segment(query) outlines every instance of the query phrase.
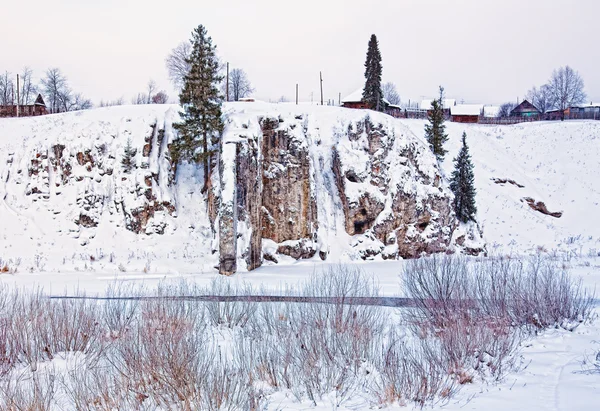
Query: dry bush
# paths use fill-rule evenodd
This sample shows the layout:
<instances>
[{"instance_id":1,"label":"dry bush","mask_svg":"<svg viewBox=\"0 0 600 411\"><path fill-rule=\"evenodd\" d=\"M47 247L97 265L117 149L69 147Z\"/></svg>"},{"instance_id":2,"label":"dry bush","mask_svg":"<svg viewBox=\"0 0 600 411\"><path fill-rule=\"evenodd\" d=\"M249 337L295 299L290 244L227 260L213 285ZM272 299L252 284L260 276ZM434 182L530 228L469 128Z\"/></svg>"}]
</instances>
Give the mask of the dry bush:
<instances>
[{"instance_id":1,"label":"dry bush","mask_svg":"<svg viewBox=\"0 0 600 411\"><path fill-rule=\"evenodd\" d=\"M47 411L51 409L54 404L54 399L56 392L55 382L56 378L56 372L52 369L46 369L41 373L31 373L27 372L17 376L0 381L0 409L8 411Z\"/></svg>"},{"instance_id":2,"label":"dry bush","mask_svg":"<svg viewBox=\"0 0 600 411\"><path fill-rule=\"evenodd\" d=\"M103 322L108 331L110 338L115 339L128 332L139 314L139 299L135 298L126 298L129 296L142 296L143 290L135 287L115 283L110 285L107 289L106 298L102 305L102 314Z\"/></svg>"},{"instance_id":3,"label":"dry bush","mask_svg":"<svg viewBox=\"0 0 600 411\"><path fill-rule=\"evenodd\" d=\"M315 403L326 393L336 392L338 405L350 396L360 383L365 365L372 358L384 328L383 316L380 307L348 304L355 297L377 297L378 288L360 271L338 266L323 274L315 275L302 287L300 294L307 301L300 303L262 303L259 317L263 320L269 333L254 332L250 329L238 343L237 357L240 363L244 361L244 353L253 352L252 361L246 365L258 379L277 389L290 389L299 401L307 397Z\"/></svg>"},{"instance_id":4,"label":"dry bush","mask_svg":"<svg viewBox=\"0 0 600 411\"><path fill-rule=\"evenodd\" d=\"M423 340L411 343L405 337L401 339L393 329L377 355L377 367L379 375L375 382L375 390L380 404L398 403L403 406L411 402L421 406L440 398L449 398L457 391L457 383L449 374L444 364L443 353L439 345L425 344Z\"/></svg>"},{"instance_id":5,"label":"dry bush","mask_svg":"<svg viewBox=\"0 0 600 411\"><path fill-rule=\"evenodd\" d=\"M132 389L139 395L151 399L158 405L168 407L176 403L188 407L200 397L197 380L208 372L213 351L205 335L206 323L201 305L180 299L162 297L143 300L140 305L140 317L125 338L118 339L115 343L113 363L120 373L130 379Z\"/></svg>"},{"instance_id":6,"label":"dry bush","mask_svg":"<svg viewBox=\"0 0 600 411\"><path fill-rule=\"evenodd\" d=\"M592 297L583 290L580 284L553 263L538 256L525 263L516 259L494 259L478 260L469 265L464 258L452 256L435 256L409 262L404 273L404 284L407 295L415 300L415 308L405 311L405 316L413 331L421 340L422 354L427 361L442 361L450 374L460 383L470 382L476 373L500 378L513 364L515 353L523 333L556 326L570 330L590 316Z\"/></svg>"},{"instance_id":7,"label":"dry bush","mask_svg":"<svg viewBox=\"0 0 600 411\"><path fill-rule=\"evenodd\" d=\"M217 326L235 327L238 326L243 327L251 320L257 309L257 304L249 301L239 301L209 301L205 303L207 314L212 325ZM228 297L248 295L253 295L253 288L249 285L234 286L228 278L217 278L212 281L208 289L202 291L203 295Z\"/></svg>"},{"instance_id":8,"label":"dry bush","mask_svg":"<svg viewBox=\"0 0 600 411\"><path fill-rule=\"evenodd\" d=\"M97 367L88 367L81 365L71 370L65 375L60 380L62 388L73 407L78 410L101 411L107 410L130 409L140 409L145 398L134 394L127 377L117 374L115 369L107 366Z\"/></svg>"}]
</instances>

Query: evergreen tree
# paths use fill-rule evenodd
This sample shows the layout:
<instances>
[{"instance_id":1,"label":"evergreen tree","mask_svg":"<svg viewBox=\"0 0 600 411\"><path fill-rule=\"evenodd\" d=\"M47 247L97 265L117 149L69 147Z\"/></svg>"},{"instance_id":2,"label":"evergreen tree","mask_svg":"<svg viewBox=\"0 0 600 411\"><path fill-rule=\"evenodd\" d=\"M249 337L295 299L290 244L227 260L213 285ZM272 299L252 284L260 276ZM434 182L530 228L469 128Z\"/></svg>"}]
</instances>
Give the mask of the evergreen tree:
<instances>
[{"instance_id":1,"label":"evergreen tree","mask_svg":"<svg viewBox=\"0 0 600 411\"><path fill-rule=\"evenodd\" d=\"M212 146L218 142L223 126L221 107L222 97L219 92L219 84L223 78L219 73L219 64L216 55L216 49L204 26L200 25L192 32L192 50L186 61L190 68L188 74L184 77L183 88L180 94L180 104L183 109L181 113L182 122L175 125L179 133L171 148L171 154L174 162L185 160L198 162L202 161L204 166L204 186L201 192L205 192L208 187L210 157L212 153Z\"/></svg>"},{"instance_id":2,"label":"evergreen tree","mask_svg":"<svg viewBox=\"0 0 600 411\"><path fill-rule=\"evenodd\" d=\"M466 140L466 133L463 133L462 140L462 146L457 157L454 159L455 167L452 173L450 183L450 187L455 196L453 205L458 220L464 223L471 221L475 221L475 217L477 210L475 200L476 191L474 185L474 177L473 166Z\"/></svg>"},{"instance_id":3,"label":"evergreen tree","mask_svg":"<svg viewBox=\"0 0 600 411\"><path fill-rule=\"evenodd\" d=\"M385 107L383 100L383 95L381 83L382 79L382 71L381 56L378 45L378 41L374 33L370 38L365 65L365 77L366 81L363 91L363 100L369 105L371 109L378 111L383 111Z\"/></svg>"},{"instance_id":4,"label":"evergreen tree","mask_svg":"<svg viewBox=\"0 0 600 411\"><path fill-rule=\"evenodd\" d=\"M432 101L432 106L428 113L428 119L429 123L425 127L425 132L426 138L434 154L439 161L443 161L444 157L447 152L442 145L448 140L448 136L445 133L443 99L443 87L440 87L440 99Z\"/></svg>"},{"instance_id":5,"label":"evergreen tree","mask_svg":"<svg viewBox=\"0 0 600 411\"><path fill-rule=\"evenodd\" d=\"M133 168L135 167L135 163L134 158L138 150L132 148L131 140L129 137L125 147L123 156L121 160L121 164L125 172L126 173L130 173Z\"/></svg>"}]
</instances>

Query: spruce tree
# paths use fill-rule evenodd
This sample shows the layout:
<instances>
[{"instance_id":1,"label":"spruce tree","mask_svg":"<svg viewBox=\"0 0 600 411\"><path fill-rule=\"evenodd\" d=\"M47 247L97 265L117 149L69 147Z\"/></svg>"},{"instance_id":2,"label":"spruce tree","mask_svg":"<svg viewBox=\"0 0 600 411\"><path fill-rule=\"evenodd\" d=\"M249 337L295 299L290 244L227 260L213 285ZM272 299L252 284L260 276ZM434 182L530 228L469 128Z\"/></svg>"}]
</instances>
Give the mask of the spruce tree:
<instances>
[{"instance_id":1,"label":"spruce tree","mask_svg":"<svg viewBox=\"0 0 600 411\"><path fill-rule=\"evenodd\" d=\"M450 187L455 196L453 205L458 220L464 223L471 221L475 221L475 217L477 210L475 200L476 191L474 185L474 177L473 166L466 140L466 133L462 134L462 147L454 161L455 165L450 182Z\"/></svg>"},{"instance_id":2,"label":"spruce tree","mask_svg":"<svg viewBox=\"0 0 600 411\"><path fill-rule=\"evenodd\" d=\"M184 78L183 88L179 96L183 110L180 114L182 121L174 126L179 132L171 148L172 159L175 163L184 160L198 162L202 161L204 166L204 186L201 192L205 192L208 186L210 157L213 151L212 146L219 141L223 127L222 114L221 110L222 98L219 91L219 84L223 78L219 73L219 64L216 54L216 48L203 25L199 25L192 33L192 49L190 55L186 60L190 68L189 72Z\"/></svg>"},{"instance_id":3,"label":"spruce tree","mask_svg":"<svg viewBox=\"0 0 600 411\"><path fill-rule=\"evenodd\" d=\"M448 139L446 132L445 134L443 99L443 87L440 87L440 99L432 101L432 106L428 113L428 119L429 123L425 127L425 132L426 138L434 154L439 161L443 161L444 157L447 152L444 148L444 144Z\"/></svg>"},{"instance_id":4,"label":"spruce tree","mask_svg":"<svg viewBox=\"0 0 600 411\"><path fill-rule=\"evenodd\" d=\"M365 78L366 80L362 95L363 101L367 103L371 109L378 111L383 111L385 108L383 100L383 95L381 83L382 79L382 71L381 56L378 45L378 41L375 35L373 33L368 44L368 48L365 65Z\"/></svg>"},{"instance_id":5,"label":"spruce tree","mask_svg":"<svg viewBox=\"0 0 600 411\"><path fill-rule=\"evenodd\" d=\"M130 173L133 168L135 167L135 163L134 158L138 150L132 148L131 139L128 137L127 142L125 147L123 156L121 160L121 164L123 168L125 173Z\"/></svg>"}]
</instances>

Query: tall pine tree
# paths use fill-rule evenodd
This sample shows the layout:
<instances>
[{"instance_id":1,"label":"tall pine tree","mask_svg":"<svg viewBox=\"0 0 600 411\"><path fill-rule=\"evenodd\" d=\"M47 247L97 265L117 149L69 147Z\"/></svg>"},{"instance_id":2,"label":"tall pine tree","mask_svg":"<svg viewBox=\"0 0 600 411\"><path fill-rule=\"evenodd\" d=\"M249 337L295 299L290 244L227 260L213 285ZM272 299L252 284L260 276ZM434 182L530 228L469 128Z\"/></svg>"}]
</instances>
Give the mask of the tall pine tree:
<instances>
[{"instance_id":1,"label":"tall pine tree","mask_svg":"<svg viewBox=\"0 0 600 411\"><path fill-rule=\"evenodd\" d=\"M378 45L378 41L374 33L372 35L369 42L365 65L365 77L366 81L363 91L363 100L369 105L371 109L378 111L383 111L385 108L383 100L383 95L381 83L382 79L382 73L381 54Z\"/></svg>"},{"instance_id":2,"label":"tall pine tree","mask_svg":"<svg viewBox=\"0 0 600 411\"><path fill-rule=\"evenodd\" d=\"M462 134L462 147L454 161L455 165L450 182L450 187L455 196L453 205L458 220L464 223L471 221L475 221L475 217L477 210L475 200L476 191L474 185L474 177L473 166L466 140L466 133Z\"/></svg>"},{"instance_id":3,"label":"tall pine tree","mask_svg":"<svg viewBox=\"0 0 600 411\"><path fill-rule=\"evenodd\" d=\"M444 157L447 152L444 148L444 143L449 139L445 131L444 118L443 95L444 89L440 85L440 99L432 101L432 106L428 113L428 119L429 123L425 127L425 136L434 154L439 161L443 161Z\"/></svg>"},{"instance_id":4,"label":"tall pine tree","mask_svg":"<svg viewBox=\"0 0 600 411\"><path fill-rule=\"evenodd\" d=\"M132 148L132 143L130 138L128 138L125 147L123 156L121 160L121 164L125 173L130 173L135 166L135 157L137 150Z\"/></svg>"},{"instance_id":5,"label":"tall pine tree","mask_svg":"<svg viewBox=\"0 0 600 411\"><path fill-rule=\"evenodd\" d=\"M182 91L179 96L181 105L183 109L181 113L182 122L174 126L179 131L178 138L172 143L171 152L174 162L185 160L198 162L202 161L204 166L204 186L201 192L205 192L208 186L210 158L213 144L217 142L223 129L221 106L223 99L219 91L219 84L223 78L219 73L219 65L214 46L203 25L199 25L192 33L192 49L190 55L186 60L190 68L189 72L185 77Z\"/></svg>"}]
</instances>

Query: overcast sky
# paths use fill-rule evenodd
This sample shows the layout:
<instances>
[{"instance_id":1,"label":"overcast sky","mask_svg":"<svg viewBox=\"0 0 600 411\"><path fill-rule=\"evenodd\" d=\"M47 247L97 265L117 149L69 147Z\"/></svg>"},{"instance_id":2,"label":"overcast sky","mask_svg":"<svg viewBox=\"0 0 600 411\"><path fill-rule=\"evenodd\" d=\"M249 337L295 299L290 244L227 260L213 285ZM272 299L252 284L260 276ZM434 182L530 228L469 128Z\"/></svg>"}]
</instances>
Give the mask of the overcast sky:
<instances>
[{"instance_id":1,"label":"overcast sky","mask_svg":"<svg viewBox=\"0 0 600 411\"><path fill-rule=\"evenodd\" d=\"M363 85L365 57L369 35L377 34L382 55L384 81L395 82L403 100L436 96L438 84L444 85L448 96L474 103L500 103L522 97L531 86L545 83L554 68L569 64L583 76L589 100L600 101L600 57L600 0L302 0L298 1L276 0L167 0L29 0L25 2L2 0L2 20L0 24L0 71L16 72L28 64L39 78L47 67L59 67L69 78L72 88L83 93L96 103L101 99L132 98L152 78L176 100L176 95L168 81L164 60L171 49L190 36L191 30L199 24L205 25L222 59L246 71L256 90L255 97L265 100L294 97L295 84L300 83L300 100L309 100L312 91L316 100L319 93L319 71L323 71L325 99L342 97Z\"/></svg>"}]
</instances>

